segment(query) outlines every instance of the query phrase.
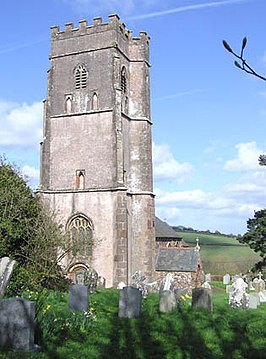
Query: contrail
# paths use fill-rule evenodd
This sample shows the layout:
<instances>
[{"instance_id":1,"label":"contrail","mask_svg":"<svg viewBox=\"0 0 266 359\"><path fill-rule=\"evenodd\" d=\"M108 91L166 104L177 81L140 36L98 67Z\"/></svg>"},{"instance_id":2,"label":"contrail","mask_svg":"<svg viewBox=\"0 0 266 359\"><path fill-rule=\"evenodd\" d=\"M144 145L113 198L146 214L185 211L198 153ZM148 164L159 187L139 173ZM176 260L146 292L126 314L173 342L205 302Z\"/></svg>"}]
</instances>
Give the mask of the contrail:
<instances>
[{"instance_id":1,"label":"contrail","mask_svg":"<svg viewBox=\"0 0 266 359\"><path fill-rule=\"evenodd\" d=\"M43 36L33 41L29 42L22 43L2 49L0 47L0 55L15 51L19 50L20 49L28 47L33 46L40 43L48 40L50 38L46 36Z\"/></svg>"},{"instance_id":2,"label":"contrail","mask_svg":"<svg viewBox=\"0 0 266 359\"><path fill-rule=\"evenodd\" d=\"M208 92L214 90L212 89L193 89L195 90L190 90L176 93L171 95L161 96L163 97L154 98L151 100L155 101L159 101L164 100L171 99L179 97L187 96L188 95L192 95L194 94Z\"/></svg>"},{"instance_id":3,"label":"contrail","mask_svg":"<svg viewBox=\"0 0 266 359\"><path fill-rule=\"evenodd\" d=\"M138 20L150 18L167 15L175 13L184 12L194 10L198 10L206 8L218 7L222 6L231 5L237 3L241 3L246 2L251 0L228 0L226 1L219 1L215 2L190 5L176 8L162 11L154 12L146 14L133 16L127 18L124 20Z\"/></svg>"}]
</instances>

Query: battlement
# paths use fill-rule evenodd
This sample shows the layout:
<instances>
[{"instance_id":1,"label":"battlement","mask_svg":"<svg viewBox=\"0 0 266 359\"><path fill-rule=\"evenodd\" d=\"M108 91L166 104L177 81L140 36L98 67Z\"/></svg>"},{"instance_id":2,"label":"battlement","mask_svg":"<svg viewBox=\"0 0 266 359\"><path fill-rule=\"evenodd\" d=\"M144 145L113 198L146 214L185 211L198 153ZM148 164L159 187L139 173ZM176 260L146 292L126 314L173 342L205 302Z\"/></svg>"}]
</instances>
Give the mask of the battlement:
<instances>
[{"instance_id":1,"label":"battlement","mask_svg":"<svg viewBox=\"0 0 266 359\"><path fill-rule=\"evenodd\" d=\"M139 37L133 37L132 31L127 29L124 23L120 21L120 17L116 14L112 14L108 16L108 22L104 23L102 20L102 17L93 18L93 21L91 25L88 24L87 20L83 20L79 21L77 29L72 22L66 23L62 32L59 26L51 26L51 39L54 41L59 40L96 33L102 32L114 29L120 29L121 35L129 40L134 42L139 41L148 43L150 39L145 31L139 31Z\"/></svg>"}]
</instances>

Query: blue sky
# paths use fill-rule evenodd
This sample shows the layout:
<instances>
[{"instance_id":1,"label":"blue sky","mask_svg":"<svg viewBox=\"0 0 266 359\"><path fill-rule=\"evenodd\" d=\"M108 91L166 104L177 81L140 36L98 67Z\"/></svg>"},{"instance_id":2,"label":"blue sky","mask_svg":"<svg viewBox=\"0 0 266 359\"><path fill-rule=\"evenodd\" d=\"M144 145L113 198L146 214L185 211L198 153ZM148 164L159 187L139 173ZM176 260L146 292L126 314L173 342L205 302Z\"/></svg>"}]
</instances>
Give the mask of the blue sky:
<instances>
[{"instance_id":1,"label":"blue sky","mask_svg":"<svg viewBox=\"0 0 266 359\"><path fill-rule=\"evenodd\" d=\"M93 17L100 16L106 21L109 14L117 13L128 29L132 30L137 37L140 30L146 30L150 36L151 66L151 98L153 129L154 189L156 196L156 214L173 225L184 225L199 229L218 230L225 233L245 233L247 219L253 217L254 211L265 207L266 195L266 168L258 166L258 156L266 151L266 83L239 70L233 64L233 57L222 47L222 40L226 39L234 49L238 50L245 35L248 39L245 57L259 73L266 75L266 47L265 43L266 25L265 19L266 9L266 0L168 0L163 2L159 0L11 0L1 3L0 44L0 154L5 154L8 160L17 164L28 177L33 188L38 183L39 145L42 133L42 100L46 98L47 72L49 68L50 26L58 25L63 29L65 23L72 22L78 27L78 20L87 19L91 25Z\"/></svg>"}]
</instances>

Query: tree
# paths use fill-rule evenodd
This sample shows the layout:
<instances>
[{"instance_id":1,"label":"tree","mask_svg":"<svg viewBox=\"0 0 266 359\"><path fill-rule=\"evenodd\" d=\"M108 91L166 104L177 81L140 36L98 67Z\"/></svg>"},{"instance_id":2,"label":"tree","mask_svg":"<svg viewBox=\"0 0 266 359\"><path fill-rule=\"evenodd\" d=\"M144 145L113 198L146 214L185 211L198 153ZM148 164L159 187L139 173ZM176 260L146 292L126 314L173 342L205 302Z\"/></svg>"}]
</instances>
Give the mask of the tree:
<instances>
[{"instance_id":1,"label":"tree","mask_svg":"<svg viewBox=\"0 0 266 359\"><path fill-rule=\"evenodd\" d=\"M249 247L259 254L263 259L254 266L253 270L261 270L265 269L266 263L266 209L262 209L254 212L254 218L248 219L247 224L248 231L243 236L243 237L238 239L240 243L243 243L249 245Z\"/></svg>"},{"instance_id":2,"label":"tree","mask_svg":"<svg viewBox=\"0 0 266 359\"><path fill-rule=\"evenodd\" d=\"M17 261L17 266L11 280L10 286L12 294L17 294L27 288L31 289L43 287L50 288L65 287L67 283L62 270L59 265L60 258L58 255L58 248L63 248L61 257L68 252L66 245L68 242L66 237L62 235L59 229L51 217L46 211L38 197L34 196L31 190L27 185L18 168L14 165L9 163L4 159L0 158L0 257L7 256Z\"/></svg>"},{"instance_id":3,"label":"tree","mask_svg":"<svg viewBox=\"0 0 266 359\"><path fill-rule=\"evenodd\" d=\"M223 44L227 51L231 53L232 53L232 55L240 61L234 61L235 66L240 69L247 73L257 77L265 81L266 81L266 77L263 76L257 73L247 62L244 58L244 52L247 42L247 37L244 37L242 41L242 43L241 50L239 55L234 51L232 49L228 43L226 42L228 41L223 40Z\"/></svg>"}]
</instances>

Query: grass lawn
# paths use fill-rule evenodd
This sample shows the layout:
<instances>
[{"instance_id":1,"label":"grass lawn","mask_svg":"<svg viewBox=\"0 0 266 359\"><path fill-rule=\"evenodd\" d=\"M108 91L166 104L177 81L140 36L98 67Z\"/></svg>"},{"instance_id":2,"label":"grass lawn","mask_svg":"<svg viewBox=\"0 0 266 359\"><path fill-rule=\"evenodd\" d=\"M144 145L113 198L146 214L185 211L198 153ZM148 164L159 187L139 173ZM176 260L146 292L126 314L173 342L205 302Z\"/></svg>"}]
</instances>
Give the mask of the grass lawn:
<instances>
[{"instance_id":1,"label":"grass lawn","mask_svg":"<svg viewBox=\"0 0 266 359\"><path fill-rule=\"evenodd\" d=\"M194 309L186 304L176 311L168 314L158 312L159 302L158 294L152 292L143 302L142 312L140 318L132 319L118 318L118 304L119 292L115 289L103 289L90 296L89 312L74 315L67 310L67 297L66 293L48 292L43 296L32 294L37 300L36 304L37 310L37 341L42 347L42 352L30 354L0 352L0 358L73 358L132 359L148 358L153 359L165 359L242 358L252 358L256 359L265 358L266 339L266 303L261 304L256 310L233 309L228 306L227 294L221 288L215 290L213 294L213 313L203 309Z\"/></svg>"}]
</instances>

